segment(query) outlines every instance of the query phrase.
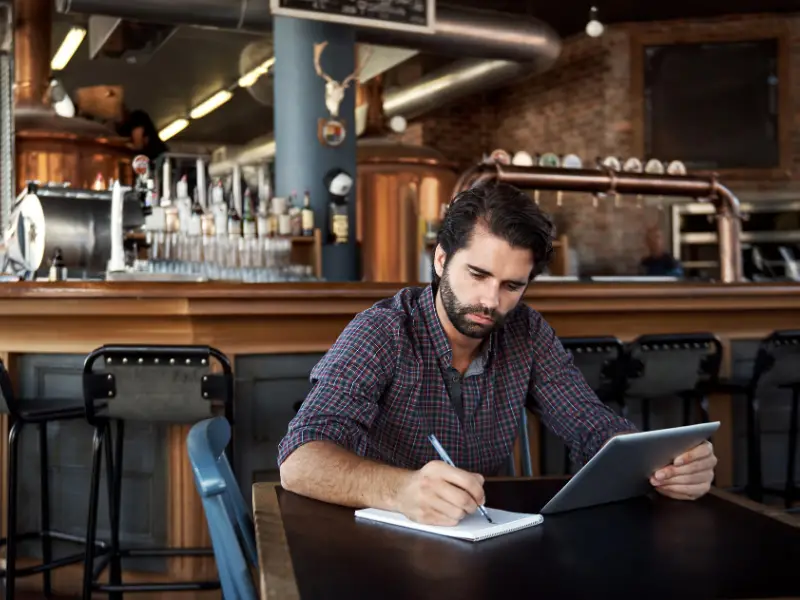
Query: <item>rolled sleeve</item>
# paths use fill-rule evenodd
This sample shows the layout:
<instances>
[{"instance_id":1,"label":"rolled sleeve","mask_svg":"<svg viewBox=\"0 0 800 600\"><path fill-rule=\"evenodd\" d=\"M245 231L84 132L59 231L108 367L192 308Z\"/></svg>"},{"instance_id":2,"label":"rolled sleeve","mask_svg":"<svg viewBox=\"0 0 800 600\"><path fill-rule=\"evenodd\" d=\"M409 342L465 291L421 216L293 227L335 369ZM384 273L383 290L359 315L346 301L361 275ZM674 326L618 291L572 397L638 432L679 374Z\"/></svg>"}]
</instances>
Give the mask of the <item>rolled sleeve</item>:
<instances>
[{"instance_id":1,"label":"rolled sleeve","mask_svg":"<svg viewBox=\"0 0 800 600\"><path fill-rule=\"evenodd\" d=\"M363 456L367 442L367 434L378 415L380 398L391 377L396 356L394 336L381 312L366 311L357 316L345 329L331 348L312 370L310 377L312 388L298 412L289 424L287 432L278 447L278 465L282 464L297 448L311 441L329 441Z\"/></svg>"},{"instance_id":2,"label":"rolled sleeve","mask_svg":"<svg viewBox=\"0 0 800 600\"><path fill-rule=\"evenodd\" d=\"M612 436L637 430L633 423L617 414L602 402L586 382L580 371L575 365L570 354L565 350L552 329L539 314L532 311L531 322L531 334L534 339L534 373L529 387L528 407L539 415L544 425L555 433L569 447L572 459L578 464L586 463Z\"/></svg>"}]
</instances>

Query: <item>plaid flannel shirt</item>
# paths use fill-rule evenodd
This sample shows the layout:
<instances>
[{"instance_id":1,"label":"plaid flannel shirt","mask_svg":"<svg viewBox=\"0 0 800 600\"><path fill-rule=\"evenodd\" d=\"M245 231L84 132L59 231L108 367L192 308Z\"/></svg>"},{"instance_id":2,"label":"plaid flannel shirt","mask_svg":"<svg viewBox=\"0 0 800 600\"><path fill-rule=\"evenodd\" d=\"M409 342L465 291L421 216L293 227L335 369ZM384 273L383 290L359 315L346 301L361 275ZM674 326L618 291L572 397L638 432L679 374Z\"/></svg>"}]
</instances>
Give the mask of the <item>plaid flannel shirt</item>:
<instances>
[{"instance_id":1,"label":"plaid flannel shirt","mask_svg":"<svg viewBox=\"0 0 800 600\"><path fill-rule=\"evenodd\" d=\"M313 440L329 440L361 456L403 468L418 469L438 457L426 436L434 432L458 468L489 475L497 474L506 465L518 433L522 410L525 406L539 415L545 425L568 445L573 459L581 465L591 458L612 435L636 429L634 425L605 406L590 388L551 328L540 314L521 302L509 315L503 327L492 333L476 368L470 367L461 382L464 420L456 414L444 379L452 359L451 348L435 310L434 292L430 285L423 288L406 288L357 315L310 373L311 389L279 445L279 465L298 447Z\"/></svg>"}]
</instances>

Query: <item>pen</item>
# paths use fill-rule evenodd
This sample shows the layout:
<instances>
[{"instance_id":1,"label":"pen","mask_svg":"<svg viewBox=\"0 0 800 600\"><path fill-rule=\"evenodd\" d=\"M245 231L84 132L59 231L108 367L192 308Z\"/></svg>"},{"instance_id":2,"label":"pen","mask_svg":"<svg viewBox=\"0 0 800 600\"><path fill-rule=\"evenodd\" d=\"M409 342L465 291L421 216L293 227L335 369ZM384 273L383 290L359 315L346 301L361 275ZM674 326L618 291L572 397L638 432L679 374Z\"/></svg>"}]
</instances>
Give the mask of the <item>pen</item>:
<instances>
[{"instance_id":1,"label":"pen","mask_svg":"<svg viewBox=\"0 0 800 600\"><path fill-rule=\"evenodd\" d=\"M434 434L430 434L428 438L436 451L444 462L453 467L455 467L453 462ZM486 510L482 505L478 505L478 508L482 515L486 518L488 522L493 523Z\"/></svg>"}]
</instances>

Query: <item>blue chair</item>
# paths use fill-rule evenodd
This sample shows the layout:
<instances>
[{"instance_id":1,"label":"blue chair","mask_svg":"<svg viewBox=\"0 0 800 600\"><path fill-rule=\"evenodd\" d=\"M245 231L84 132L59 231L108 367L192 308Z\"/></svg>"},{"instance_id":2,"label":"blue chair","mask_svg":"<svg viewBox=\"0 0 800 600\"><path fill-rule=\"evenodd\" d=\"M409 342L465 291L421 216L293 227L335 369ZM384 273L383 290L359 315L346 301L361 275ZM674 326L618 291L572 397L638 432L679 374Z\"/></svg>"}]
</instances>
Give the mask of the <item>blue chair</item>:
<instances>
[{"instance_id":1,"label":"blue chair","mask_svg":"<svg viewBox=\"0 0 800 600\"><path fill-rule=\"evenodd\" d=\"M187 447L197 489L201 497L209 530L223 594L226 600L257 600L256 589L249 570L250 565L256 568L258 563L253 522L234 476L225 450L231 438L231 426L225 418L216 417L199 422L191 428L187 440Z\"/></svg>"}]
</instances>

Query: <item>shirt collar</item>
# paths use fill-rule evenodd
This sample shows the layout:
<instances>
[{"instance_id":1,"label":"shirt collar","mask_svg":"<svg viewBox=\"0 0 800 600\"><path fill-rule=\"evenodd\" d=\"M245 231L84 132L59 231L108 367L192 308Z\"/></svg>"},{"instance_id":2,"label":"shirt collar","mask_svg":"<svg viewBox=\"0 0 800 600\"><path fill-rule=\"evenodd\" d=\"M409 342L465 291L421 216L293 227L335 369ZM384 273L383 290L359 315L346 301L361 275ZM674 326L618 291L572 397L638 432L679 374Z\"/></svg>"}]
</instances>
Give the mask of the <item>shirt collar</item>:
<instances>
[{"instance_id":1,"label":"shirt collar","mask_svg":"<svg viewBox=\"0 0 800 600\"><path fill-rule=\"evenodd\" d=\"M420 303L422 318L431 339L433 347L437 357L447 359L448 363L452 360L452 348L436 311L435 300L435 290L433 285L428 285L423 291L420 299ZM495 349L497 341L497 332L495 331L490 335L489 339L482 343L480 356L482 356L484 363L488 363L490 357Z\"/></svg>"}]
</instances>

